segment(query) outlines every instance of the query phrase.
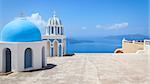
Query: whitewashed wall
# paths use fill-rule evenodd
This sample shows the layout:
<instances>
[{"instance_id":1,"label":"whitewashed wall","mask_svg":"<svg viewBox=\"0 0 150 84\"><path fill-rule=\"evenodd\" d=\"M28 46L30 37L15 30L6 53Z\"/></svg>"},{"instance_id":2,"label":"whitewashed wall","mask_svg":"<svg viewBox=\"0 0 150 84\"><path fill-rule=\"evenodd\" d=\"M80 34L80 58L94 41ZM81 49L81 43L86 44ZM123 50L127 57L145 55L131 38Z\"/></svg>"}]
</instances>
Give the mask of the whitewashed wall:
<instances>
[{"instance_id":1,"label":"whitewashed wall","mask_svg":"<svg viewBox=\"0 0 150 84\"><path fill-rule=\"evenodd\" d=\"M13 72L18 71L22 71L34 69L38 69L42 67L42 47L46 48L45 49L45 67L47 63L46 58L47 57L49 53L47 49L47 41L41 41L39 42L19 42L21 43L13 42L14 43L8 42L7 43L1 42L0 45L0 72L5 72L5 57L3 55L3 49L8 48L11 50L11 62L12 60L11 65L12 67L11 68ZM29 69L24 69L24 57L25 49L28 49L26 48L31 48L32 50L33 55L32 60L33 64L32 62L33 67Z\"/></svg>"}]
</instances>

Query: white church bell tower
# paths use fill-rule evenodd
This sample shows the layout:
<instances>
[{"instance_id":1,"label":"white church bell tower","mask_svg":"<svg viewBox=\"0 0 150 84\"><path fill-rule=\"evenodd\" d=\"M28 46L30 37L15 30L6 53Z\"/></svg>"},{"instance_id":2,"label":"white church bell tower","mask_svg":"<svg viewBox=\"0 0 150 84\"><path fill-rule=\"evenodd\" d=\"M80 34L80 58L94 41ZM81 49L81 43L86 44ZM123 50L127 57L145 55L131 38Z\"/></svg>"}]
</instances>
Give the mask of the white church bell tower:
<instances>
[{"instance_id":1,"label":"white church bell tower","mask_svg":"<svg viewBox=\"0 0 150 84\"><path fill-rule=\"evenodd\" d=\"M44 36L43 35L43 40L47 40L49 41L48 44L48 48L50 52L50 56L52 57L57 56L61 57L62 56L65 54L66 54L66 36L64 34L64 29L63 25L61 21L58 17L57 15L56 17L56 12L54 11L52 16L48 21L46 28L46 32Z\"/></svg>"}]
</instances>

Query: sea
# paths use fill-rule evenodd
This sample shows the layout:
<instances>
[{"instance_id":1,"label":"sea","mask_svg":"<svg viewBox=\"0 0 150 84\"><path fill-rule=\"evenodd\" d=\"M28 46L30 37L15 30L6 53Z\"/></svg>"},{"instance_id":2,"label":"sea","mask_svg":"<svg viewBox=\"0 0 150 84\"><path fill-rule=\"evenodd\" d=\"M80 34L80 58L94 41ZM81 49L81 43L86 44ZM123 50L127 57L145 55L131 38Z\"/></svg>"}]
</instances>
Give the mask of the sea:
<instances>
[{"instance_id":1,"label":"sea","mask_svg":"<svg viewBox=\"0 0 150 84\"><path fill-rule=\"evenodd\" d=\"M122 48L122 39L125 37L128 39L126 40L141 40L148 39L148 37L147 36L135 35L130 35L126 36L120 36L115 37L101 38L94 38L90 39L86 38L77 38L67 39L67 54L80 53L114 53L114 51L118 48Z\"/></svg>"},{"instance_id":2,"label":"sea","mask_svg":"<svg viewBox=\"0 0 150 84\"><path fill-rule=\"evenodd\" d=\"M67 39L67 52L68 54L79 53L113 53L117 48L121 48L122 46L122 40L120 39L100 39L98 40L94 39L91 41L85 40L80 42L71 42L70 38L68 41ZM80 39L78 40L80 41Z\"/></svg>"}]
</instances>

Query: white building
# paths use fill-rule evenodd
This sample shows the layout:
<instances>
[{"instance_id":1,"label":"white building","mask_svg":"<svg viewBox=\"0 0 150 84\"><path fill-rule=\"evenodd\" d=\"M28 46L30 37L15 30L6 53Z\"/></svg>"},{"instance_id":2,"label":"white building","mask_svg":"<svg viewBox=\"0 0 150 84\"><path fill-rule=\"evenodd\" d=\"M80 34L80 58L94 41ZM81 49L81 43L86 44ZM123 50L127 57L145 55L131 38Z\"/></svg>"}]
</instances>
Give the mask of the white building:
<instances>
[{"instance_id":1,"label":"white building","mask_svg":"<svg viewBox=\"0 0 150 84\"><path fill-rule=\"evenodd\" d=\"M0 47L0 72L9 72L14 71L12 72L19 71L24 71L36 69L39 69L47 65L46 60L46 56L48 56L47 46L47 42L42 40L40 31L39 30L33 23L29 21L25 18L21 18L21 17L14 20L9 23L3 28L1 32Z\"/></svg>"},{"instance_id":2,"label":"white building","mask_svg":"<svg viewBox=\"0 0 150 84\"><path fill-rule=\"evenodd\" d=\"M60 57L64 55L65 53L66 55L66 36L64 34L64 29L63 25L61 21L55 14L54 12L54 14L48 21L48 22L47 26L45 30L46 30L46 34L43 36L43 40L47 40L48 42L48 44L47 49L51 52L49 53L51 57L55 56L59 56Z\"/></svg>"}]
</instances>

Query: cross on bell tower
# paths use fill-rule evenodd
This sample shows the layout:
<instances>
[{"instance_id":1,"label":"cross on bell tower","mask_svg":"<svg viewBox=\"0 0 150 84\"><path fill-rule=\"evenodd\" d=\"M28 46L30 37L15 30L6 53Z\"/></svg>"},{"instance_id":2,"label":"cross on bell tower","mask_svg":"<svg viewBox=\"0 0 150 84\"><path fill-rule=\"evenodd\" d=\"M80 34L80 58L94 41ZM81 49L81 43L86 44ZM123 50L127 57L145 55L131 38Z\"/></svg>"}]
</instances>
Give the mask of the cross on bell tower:
<instances>
[{"instance_id":1,"label":"cross on bell tower","mask_svg":"<svg viewBox=\"0 0 150 84\"><path fill-rule=\"evenodd\" d=\"M53 17L56 17L56 11L54 9L53 13Z\"/></svg>"},{"instance_id":2,"label":"cross on bell tower","mask_svg":"<svg viewBox=\"0 0 150 84\"><path fill-rule=\"evenodd\" d=\"M20 17L25 17L25 13L23 12L21 12L20 15Z\"/></svg>"}]
</instances>

